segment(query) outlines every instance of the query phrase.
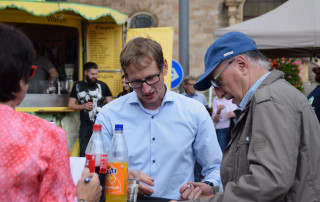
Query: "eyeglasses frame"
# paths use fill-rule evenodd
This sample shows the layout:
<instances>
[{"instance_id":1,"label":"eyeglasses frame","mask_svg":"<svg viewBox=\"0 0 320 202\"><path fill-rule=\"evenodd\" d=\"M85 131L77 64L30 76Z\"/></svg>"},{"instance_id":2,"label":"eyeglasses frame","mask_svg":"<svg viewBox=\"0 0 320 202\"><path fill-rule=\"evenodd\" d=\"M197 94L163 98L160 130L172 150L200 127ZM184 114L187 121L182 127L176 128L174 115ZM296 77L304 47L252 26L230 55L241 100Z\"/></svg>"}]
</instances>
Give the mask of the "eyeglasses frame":
<instances>
[{"instance_id":1,"label":"eyeglasses frame","mask_svg":"<svg viewBox=\"0 0 320 202\"><path fill-rule=\"evenodd\" d=\"M149 85L153 85L159 82L160 80L160 76L161 72L158 73L158 74L151 76L150 76L147 78L143 80L137 80L129 82L124 82L127 84L132 88L135 89L142 88L144 82L145 83ZM158 77L159 80L156 82L151 84L147 82L148 79L155 78L153 77ZM135 83L133 82L139 82L142 84L138 87L134 87L130 84L133 83Z\"/></svg>"},{"instance_id":2,"label":"eyeglasses frame","mask_svg":"<svg viewBox=\"0 0 320 202\"><path fill-rule=\"evenodd\" d=\"M235 59L231 59L233 60L230 60L224 68L215 76L211 79L210 80L212 86L216 88L218 88L221 86L216 83L217 80L225 70L225 69L233 63Z\"/></svg>"},{"instance_id":3,"label":"eyeglasses frame","mask_svg":"<svg viewBox=\"0 0 320 202\"><path fill-rule=\"evenodd\" d=\"M31 78L34 76L37 69L37 66L35 65L31 65L30 69L31 68L32 69L32 73L30 74L28 78L30 79Z\"/></svg>"}]
</instances>

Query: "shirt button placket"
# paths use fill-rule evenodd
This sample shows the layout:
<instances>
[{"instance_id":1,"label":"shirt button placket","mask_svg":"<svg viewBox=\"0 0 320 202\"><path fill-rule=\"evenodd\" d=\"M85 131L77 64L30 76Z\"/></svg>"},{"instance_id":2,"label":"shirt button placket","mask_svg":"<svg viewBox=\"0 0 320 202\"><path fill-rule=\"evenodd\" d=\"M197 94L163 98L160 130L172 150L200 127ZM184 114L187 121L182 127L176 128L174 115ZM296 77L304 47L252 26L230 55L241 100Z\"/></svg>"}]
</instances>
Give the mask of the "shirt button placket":
<instances>
[{"instance_id":1,"label":"shirt button placket","mask_svg":"<svg viewBox=\"0 0 320 202\"><path fill-rule=\"evenodd\" d=\"M156 137L155 138L156 132L156 130L154 122L155 120L155 115L151 115L150 124L150 146L151 154L150 158L151 162L151 176L155 176L157 174L156 159L156 153L157 155L156 146L156 141L155 143Z\"/></svg>"}]
</instances>

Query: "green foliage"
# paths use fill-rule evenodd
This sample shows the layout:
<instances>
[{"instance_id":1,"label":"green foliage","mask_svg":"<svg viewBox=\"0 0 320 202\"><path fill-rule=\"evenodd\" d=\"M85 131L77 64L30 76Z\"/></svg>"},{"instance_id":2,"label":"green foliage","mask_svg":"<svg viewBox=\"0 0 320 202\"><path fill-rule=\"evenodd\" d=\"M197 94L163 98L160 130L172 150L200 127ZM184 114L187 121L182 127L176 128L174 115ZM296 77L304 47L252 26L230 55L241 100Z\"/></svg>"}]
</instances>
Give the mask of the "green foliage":
<instances>
[{"instance_id":1,"label":"green foliage","mask_svg":"<svg viewBox=\"0 0 320 202\"><path fill-rule=\"evenodd\" d=\"M270 58L268 59L271 64L272 69L276 69L281 71L284 72L285 76L284 75L285 80L302 92L304 91L302 79L301 80L302 77L300 71L302 68L301 63L302 65L302 61L300 59L296 58L276 58L272 59Z\"/></svg>"}]
</instances>

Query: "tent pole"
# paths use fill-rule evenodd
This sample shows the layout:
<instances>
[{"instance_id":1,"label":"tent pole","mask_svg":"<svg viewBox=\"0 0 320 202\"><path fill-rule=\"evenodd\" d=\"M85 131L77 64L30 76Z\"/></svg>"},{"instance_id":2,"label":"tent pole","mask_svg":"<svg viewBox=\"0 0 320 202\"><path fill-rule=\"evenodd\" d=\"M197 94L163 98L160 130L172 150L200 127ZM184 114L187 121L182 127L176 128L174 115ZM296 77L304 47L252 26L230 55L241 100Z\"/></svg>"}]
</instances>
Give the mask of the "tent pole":
<instances>
[{"instance_id":1,"label":"tent pole","mask_svg":"<svg viewBox=\"0 0 320 202\"><path fill-rule=\"evenodd\" d=\"M181 65L183 69L184 73L185 76L189 75L189 0L179 0L179 62ZM179 88L180 93L184 92L183 85L180 85Z\"/></svg>"}]
</instances>

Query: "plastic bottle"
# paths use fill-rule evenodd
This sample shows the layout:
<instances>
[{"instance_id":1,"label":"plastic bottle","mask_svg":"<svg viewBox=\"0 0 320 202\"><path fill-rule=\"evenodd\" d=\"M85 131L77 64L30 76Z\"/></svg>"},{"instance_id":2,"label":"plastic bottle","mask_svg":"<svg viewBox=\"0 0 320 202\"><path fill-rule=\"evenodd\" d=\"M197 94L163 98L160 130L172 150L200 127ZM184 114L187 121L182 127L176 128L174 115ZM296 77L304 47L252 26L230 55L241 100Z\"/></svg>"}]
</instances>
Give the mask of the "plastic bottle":
<instances>
[{"instance_id":1,"label":"plastic bottle","mask_svg":"<svg viewBox=\"0 0 320 202\"><path fill-rule=\"evenodd\" d=\"M48 92L48 94L56 94L56 85L54 80L52 76L49 83Z\"/></svg>"},{"instance_id":2,"label":"plastic bottle","mask_svg":"<svg viewBox=\"0 0 320 202\"><path fill-rule=\"evenodd\" d=\"M57 84L57 94L59 94L60 96L61 92L61 87L59 77L58 75L56 82Z\"/></svg>"},{"instance_id":3,"label":"plastic bottle","mask_svg":"<svg viewBox=\"0 0 320 202\"><path fill-rule=\"evenodd\" d=\"M73 76L72 72L69 76L68 81L68 92L70 93L72 89L73 85Z\"/></svg>"},{"instance_id":4,"label":"plastic bottle","mask_svg":"<svg viewBox=\"0 0 320 202\"><path fill-rule=\"evenodd\" d=\"M123 132L123 124L116 124L114 133L108 149L107 177L106 180L106 202L127 202L127 180L128 158L128 151L127 146Z\"/></svg>"},{"instance_id":5,"label":"plastic bottle","mask_svg":"<svg viewBox=\"0 0 320 202\"><path fill-rule=\"evenodd\" d=\"M100 202L104 202L105 200L105 188L107 168L107 149L104 145L103 139L101 133L101 125L99 124L94 124L93 127L93 133L90 139L85 152L86 160L86 167L88 167L89 168L91 173L96 172L99 176L100 183L103 189L102 190L101 199L100 197Z\"/></svg>"}]
</instances>

